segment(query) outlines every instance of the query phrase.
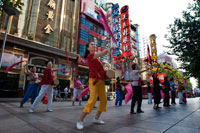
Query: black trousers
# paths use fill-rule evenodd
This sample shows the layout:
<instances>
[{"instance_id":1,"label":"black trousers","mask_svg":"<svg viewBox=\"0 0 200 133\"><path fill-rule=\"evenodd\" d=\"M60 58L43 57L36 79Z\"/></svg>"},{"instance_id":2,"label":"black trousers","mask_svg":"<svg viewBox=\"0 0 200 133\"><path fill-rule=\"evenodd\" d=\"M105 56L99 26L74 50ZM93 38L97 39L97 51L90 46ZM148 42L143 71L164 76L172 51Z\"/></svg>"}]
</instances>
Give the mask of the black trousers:
<instances>
[{"instance_id":1,"label":"black trousers","mask_svg":"<svg viewBox=\"0 0 200 133\"><path fill-rule=\"evenodd\" d=\"M175 100L176 96L176 92L175 91L171 91L172 97L172 102L170 103L175 104L176 103Z\"/></svg>"},{"instance_id":2,"label":"black trousers","mask_svg":"<svg viewBox=\"0 0 200 133\"><path fill-rule=\"evenodd\" d=\"M133 92L132 100L131 105L131 112L134 112L134 107L137 100L137 111L141 111L142 97L142 90L141 86L132 86Z\"/></svg>"},{"instance_id":3,"label":"black trousers","mask_svg":"<svg viewBox=\"0 0 200 133\"><path fill-rule=\"evenodd\" d=\"M164 91L165 96L164 97L164 106L167 105L168 107L170 98L169 95L169 91Z\"/></svg>"}]
</instances>

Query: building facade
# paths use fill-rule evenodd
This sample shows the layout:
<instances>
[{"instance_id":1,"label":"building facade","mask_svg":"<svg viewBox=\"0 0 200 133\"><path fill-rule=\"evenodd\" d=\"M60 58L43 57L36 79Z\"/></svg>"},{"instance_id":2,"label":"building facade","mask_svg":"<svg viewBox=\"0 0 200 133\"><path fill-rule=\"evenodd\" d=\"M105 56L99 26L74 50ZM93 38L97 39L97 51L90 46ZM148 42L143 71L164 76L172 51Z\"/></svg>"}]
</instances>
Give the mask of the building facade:
<instances>
[{"instance_id":1,"label":"building facade","mask_svg":"<svg viewBox=\"0 0 200 133\"><path fill-rule=\"evenodd\" d=\"M89 70L87 66L86 60L83 58L85 54L86 50L86 44L93 41L95 43L96 47L96 53L103 51L105 49L110 48L110 42L108 36L108 35L104 29L103 25L100 23L99 19L100 17L98 13L98 5L97 1L87 0L81 0L80 15L79 31L78 50L79 57L78 66L78 74L80 77L83 83L86 83L88 79ZM107 56L100 57L100 60L106 64L110 64L110 57L109 55L105 55Z\"/></svg>"},{"instance_id":2,"label":"building facade","mask_svg":"<svg viewBox=\"0 0 200 133\"><path fill-rule=\"evenodd\" d=\"M53 61L53 68L64 68L67 64L67 71L72 71L72 73L64 73L64 71L60 71L56 73L54 73L56 78L59 79L61 89L64 89L66 87L70 87L70 80L72 80L72 76L77 72L76 70L78 57L77 52L78 30L79 18L80 0L23 0L24 4L23 9L21 14L12 17L9 26L9 32L3 57L2 68L0 71L0 97L22 97L26 90L29 79L28 75L24 74L24 66L28 61L28 66L30 69L34 66L38 67L37 68L37 73L42 73L48 61ZM1 31L0 40L1 44L2 44L8 17L4 11L0 16L0 33ZM17 66L16 66L7 73L4 73L6 68L11 65L21 60L25 61ZM67 50L69 58L69 64L66 63L66 56L65 49Z\"/></svg>"}]
</instances>

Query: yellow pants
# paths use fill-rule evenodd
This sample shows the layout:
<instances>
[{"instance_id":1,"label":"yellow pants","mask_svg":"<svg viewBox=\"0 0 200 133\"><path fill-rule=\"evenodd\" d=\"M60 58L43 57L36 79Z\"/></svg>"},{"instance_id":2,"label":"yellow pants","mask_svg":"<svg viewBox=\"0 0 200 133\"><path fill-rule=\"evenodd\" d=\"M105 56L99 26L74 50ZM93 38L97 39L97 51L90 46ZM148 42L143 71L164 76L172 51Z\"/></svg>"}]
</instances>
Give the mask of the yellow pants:
<instances>
[{"instance_id":1,"label":"yellow pants","mask_svg":"<svg viewBox=\"0 0 200 133\"><path fill-rule=\"evenodd\" d=\"M107 96L106 97L105 85L105 81L101 80L99 80L94 86L93 83L95 80L95 78L90 78L89 80L89 84L90 96L88 100L88 102L85 106L83 110L83 112L87 113L89 114L92 110L96 102L97 96L99 96L100 102L98 109L99 112L106 112Z\"/></svg>"}]
</instances>

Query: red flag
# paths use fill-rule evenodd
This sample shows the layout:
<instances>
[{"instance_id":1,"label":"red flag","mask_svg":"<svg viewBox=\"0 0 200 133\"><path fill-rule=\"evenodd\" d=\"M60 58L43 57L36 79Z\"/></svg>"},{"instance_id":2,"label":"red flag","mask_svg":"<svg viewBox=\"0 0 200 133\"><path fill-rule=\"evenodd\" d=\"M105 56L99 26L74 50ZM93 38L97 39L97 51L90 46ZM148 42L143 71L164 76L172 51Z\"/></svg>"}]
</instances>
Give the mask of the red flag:
<instances>
[{"instance_id":1,"label":"red flag","mask_svg":"<svg viewBox=\"0 0 200 133\"><path fill-rule=\"evenodd\" d=\"M147 45L147 60L152 66L152 62L151 58L150 53L149 45Z\"/></svg>"},{"instance_id":2,"label":"red flag","mask_svg":"<svg viewBox=\"0 0 200 133\"><path fill-rule=\"evenodd\" d=\"M66 73L71 73L73 71L65 71L67 72L63 72Z\"/></svg>"},{"instance_id":3,"label":"red flag","mask_svg":"<svg viewBox=\"0 0 200 133\"><path fill-rule=\"evenodd\" d=\"M10 66L8 66L5 72L7 73L7 72L15 66L25 61L20 61L16 63L15 63Z\"/></svg>"},{"instance_id":4,"label":"red flag","mask_svg":"<svg viewBox=\"0 0 200 133\"><path fill-rule=\"evenodd\" d=\"M117 42L113 34L108 25L108 23L105 15L100 7L98 8L101 18L99 20L103 25L105 30L106 30L111 37L116 44Z\"/></svg>"}]
</instances>

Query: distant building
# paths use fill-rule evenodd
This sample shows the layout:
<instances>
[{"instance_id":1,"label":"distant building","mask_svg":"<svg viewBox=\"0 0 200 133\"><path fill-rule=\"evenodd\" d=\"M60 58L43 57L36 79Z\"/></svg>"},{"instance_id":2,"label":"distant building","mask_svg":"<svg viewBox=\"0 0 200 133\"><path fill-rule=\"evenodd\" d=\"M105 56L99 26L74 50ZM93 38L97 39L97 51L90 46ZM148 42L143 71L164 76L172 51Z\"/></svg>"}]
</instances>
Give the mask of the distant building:
<instances>
[{"instance_id":1,"label":"distant building","mask_svg":"<svg viewBox=\"0 0 200 133\"><path fill-rule=\"evenodd\" d=\"M158 58L158 63L165 64L166 63L170 65L171 67L176 68L177 68L177 64L175 63L174 59L171 59L173 58L168 55L164 53L163 53L159 55Z\"/></svg>"}]
</instances>

